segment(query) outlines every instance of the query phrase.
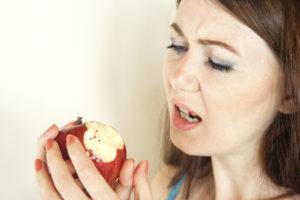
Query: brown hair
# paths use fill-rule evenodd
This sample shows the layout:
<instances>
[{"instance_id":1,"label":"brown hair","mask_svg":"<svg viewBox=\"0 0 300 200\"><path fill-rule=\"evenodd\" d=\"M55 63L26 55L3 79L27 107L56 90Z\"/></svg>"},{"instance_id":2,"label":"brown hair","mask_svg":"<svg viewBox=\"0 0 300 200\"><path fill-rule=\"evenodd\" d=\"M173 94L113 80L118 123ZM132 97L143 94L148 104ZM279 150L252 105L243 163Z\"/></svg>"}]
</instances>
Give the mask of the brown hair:
<instances>
[{"instance_id":1,"label":"brown hair","mask_svg":"<svg viewBox=\"0 0 300 200\"><path fill-rule=\"evenodd\" d=\"M300 119L299 115L300 101L298 89L300 89L298 80L300 79L299 73L300 67L300 21L300 4L298 0L241 0L237 1L227 0L217 0L223 8L253 30L266 41L272 51L273 51L281 65L285 75L285 89L287 97L294 98L293 105L294 112L288 114L278 113L275 119L266 132L261 143L259 155L262 163L264 173L277 185L286 188L289 196L300 194ZM185 198L189 198L192 181L196 179L200 179L205 180L212 175L212 166L210 157L188 155L173 145L169 137L170 123L169 113L166 105L163 110L163 115L161 123L163 132L163 146L162 153L164 164L176 166L179 169L169 183L168 188L176 183L182 175L186 174L186 181L184 186ZM177 0L177 7L181 1Z\"/></svg>"}]
</instances>

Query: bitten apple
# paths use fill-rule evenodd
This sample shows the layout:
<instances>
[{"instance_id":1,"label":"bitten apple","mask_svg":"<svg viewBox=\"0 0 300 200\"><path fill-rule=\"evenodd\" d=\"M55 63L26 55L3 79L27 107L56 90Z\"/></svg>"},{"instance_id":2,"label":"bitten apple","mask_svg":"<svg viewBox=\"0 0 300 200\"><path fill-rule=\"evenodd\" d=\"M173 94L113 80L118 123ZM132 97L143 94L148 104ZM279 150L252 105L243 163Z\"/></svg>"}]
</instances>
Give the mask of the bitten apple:
<instances>
[{"instance_id":1,"label":"bitten apple","mask_svg":"<svg viewBox=\"0 0 300 200\"><path fill-rule=\"evenodd\" d=\"M89 121L82 124L81 117L79 117L74 125L61 130L55 140L57 141L63 156L64 160L68 160L69 158L66 146L66 136L69 134L76 136L82 144L85 149L87 154L91 159L101 174L111 187L113 183L118 179L119 173L123 163L126 159L126 147L122 138L113 127L94 121Z\"/></svg>"}]
</instances>

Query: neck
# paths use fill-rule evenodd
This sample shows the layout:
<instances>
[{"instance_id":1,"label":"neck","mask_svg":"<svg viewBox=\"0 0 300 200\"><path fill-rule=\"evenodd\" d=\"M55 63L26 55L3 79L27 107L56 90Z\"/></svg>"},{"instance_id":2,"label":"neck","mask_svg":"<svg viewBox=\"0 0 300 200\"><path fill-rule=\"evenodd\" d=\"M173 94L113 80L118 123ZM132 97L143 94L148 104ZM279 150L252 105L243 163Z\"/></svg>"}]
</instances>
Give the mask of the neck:
<instances>
[{"instance_id":1,"label":"neck","mask_svg":"<svg viewBox=\"0 0 300 200\"><path fill-rule=\"evenodd\" d=\"M258 155L258 149L251 148L253 149L250 151L246 151L228 155L215 155L211 157L212 159L213 176L215 188L215 200L230 200L234 199L238 200L251 199L266 199L282 194L283 190L273 184L267 176L263 173L259 158L254 155Z\"/></svg>"}]
</instances>

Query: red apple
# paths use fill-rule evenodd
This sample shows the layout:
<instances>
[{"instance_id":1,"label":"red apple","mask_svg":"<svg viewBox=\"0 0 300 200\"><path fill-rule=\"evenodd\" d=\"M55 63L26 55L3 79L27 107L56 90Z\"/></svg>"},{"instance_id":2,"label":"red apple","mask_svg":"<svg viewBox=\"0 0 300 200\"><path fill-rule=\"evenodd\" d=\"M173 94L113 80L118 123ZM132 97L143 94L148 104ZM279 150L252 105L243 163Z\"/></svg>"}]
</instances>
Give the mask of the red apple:
<instances>
[{"instance_id":1,"label":"red apple","mask_svg":"<svg viewBox=\"0 0 300 200\"><path fill-rule=\"evenodd\" d=\"M82 124L81 117L79 117L74 125L61 130L55 140L57 141L63 156L64 160L68 160L69 157L66 146L66 136L69 134L76 136L80 141L85 149L87 154L93 162L99 171L110 186L118 179L119 173L123 163L126 159L126 147L122 138L113 127L94 121L89 121Z\"/></svg>"}]
</instances>

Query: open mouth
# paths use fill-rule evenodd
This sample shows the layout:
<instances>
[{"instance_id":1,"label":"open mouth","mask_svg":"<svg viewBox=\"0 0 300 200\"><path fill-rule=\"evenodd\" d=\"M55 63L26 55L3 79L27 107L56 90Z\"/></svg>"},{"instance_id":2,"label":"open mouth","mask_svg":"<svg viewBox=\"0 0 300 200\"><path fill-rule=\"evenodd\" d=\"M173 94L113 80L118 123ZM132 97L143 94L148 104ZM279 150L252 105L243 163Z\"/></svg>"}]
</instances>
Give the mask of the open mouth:
<instances>
[{"instance_id":1,"label":"open mouth","mask_svg":"<svg viewBox=\"0 0 300 200\"><path fill-rule=\"evenodd\" d=\"M181 108L176 105L174 105L175 108L180 117L191 123L197 123L203 120L201 118L200 116L196 114Z\"/></svg>"}]
</instances>

